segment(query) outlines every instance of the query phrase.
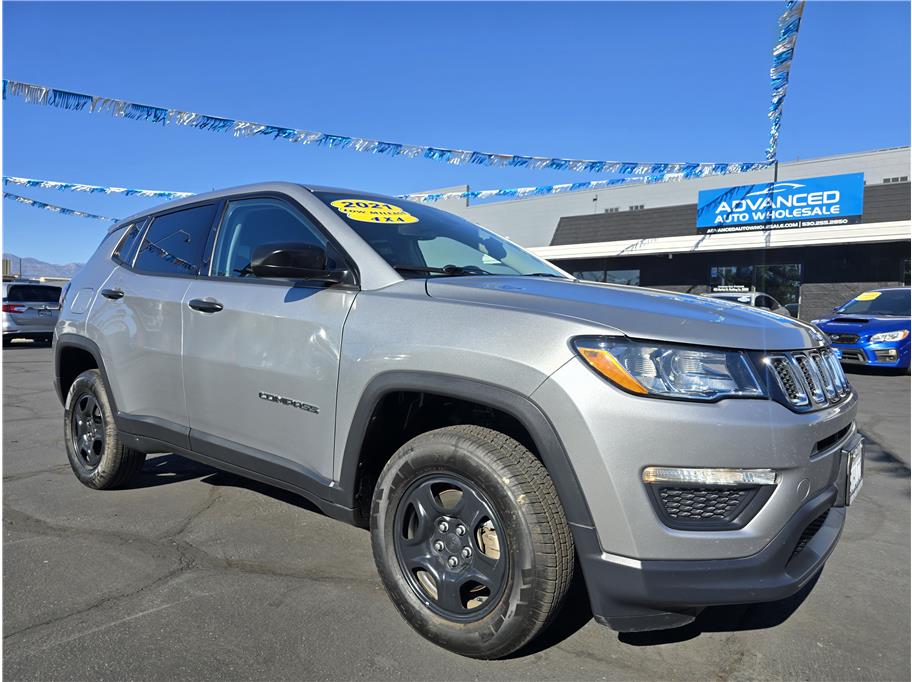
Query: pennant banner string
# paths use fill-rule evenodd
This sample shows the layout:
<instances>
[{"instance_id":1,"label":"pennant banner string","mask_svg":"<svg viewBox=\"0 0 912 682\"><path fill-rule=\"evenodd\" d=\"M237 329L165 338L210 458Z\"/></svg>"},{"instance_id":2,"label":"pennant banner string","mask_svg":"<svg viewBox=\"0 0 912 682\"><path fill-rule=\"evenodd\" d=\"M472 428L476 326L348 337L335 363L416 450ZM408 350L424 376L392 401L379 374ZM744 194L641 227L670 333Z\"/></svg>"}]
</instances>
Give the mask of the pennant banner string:
<instances>
[{"instance_id":1,"label":"pennant banner string","mask_svg":"<svg viewBox=\"0 0 912 682\"><path fill-rule=\"evenodd\" d=\"M615 174L627 176L655 176L670 173L682 173L689 177L718 175L762 169L771 165L769 161L746 163L663 163L587 160L484 152L399 143L298 129L220 117L51 88L46 86L14 81L3 80L3 99L18 98L28 103L54 107L71 111L86 111L165 125L187 126L214 132L230 132L236 137L265 136L301 144L314 144L334 149L351 149L356 151L398 157L430 159L456 165L473 165L497 167L512 167Z\"/></svg>"},{"instance_id":2,"label":"pennant banner string","mask_svg":"<svg viewBox=\"0 0 912 682\"><path fill-rule=\"evenodd\" d=\"M34 200L20 195L4 192L3 197L29 206L53 212L64 215L68 215L99 220L110 222L116 222L121 219L94 214Z\"/></svg>"},{"instance_id":3,"label":"pennant banner string","mask_svg":"<svg viewBox=\"0 0 912 682\"><path fill-rule=\"evenodd\" d=\"M772 92L772 100L767 114L771 120L770 139L766 154L768 162L774 162L777 157L778 141L782 116L782 109L788 86L790 72L805 4L805 0L788 0L784 13L779 17L778 24L779 31L777 41L772 52L773 64L770 73Z\"/></svg>"},{"instance_id":4,"label":"pennant banner string","mask_svg":"<svg viewBox=\"0 0 912 682\"><path fill-rule=\"evenodd\" d=\"M679 181L684 179L683 174L669 175L622 178L595 181L500 189L474 190L440 193L416 193L396 195L400 198L425 203L456 199L485 199L498 197L513 198L520 198L603 188L633 184L651 184L661 182ZM10 184L68 191L166 198L182 198L194 196L194 193L171 191L130 189L48 180L3 176L3 184Z\"/></svg>"},{"instance_id":5,"label":"pennant banner string","mask_svg":"<svg viewBox=\"0 0 912 682\"><path fill-rule=\"evenodd\" d=\"M188 197L194 193L160 190L136 189L132 188L112 187L34 179L8 176L3 176L3 183L28 187L35 187L65 191L108 194L121 194L125 196L137 196L151 198L161 198L172 199Z\"/></svg>"}]
</instances>

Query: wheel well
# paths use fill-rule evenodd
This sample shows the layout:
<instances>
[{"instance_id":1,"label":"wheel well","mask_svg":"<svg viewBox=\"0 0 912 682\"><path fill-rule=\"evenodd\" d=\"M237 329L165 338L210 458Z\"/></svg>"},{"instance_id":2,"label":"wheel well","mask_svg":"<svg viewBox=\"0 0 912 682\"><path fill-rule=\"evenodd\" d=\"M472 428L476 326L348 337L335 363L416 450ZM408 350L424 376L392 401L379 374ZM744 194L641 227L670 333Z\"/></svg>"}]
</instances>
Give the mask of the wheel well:
<instances>
[{"instance_id":1,"label":"wheel well","mask_svg":"<svg viewBox=\"0 0 912 682\"><path fill-rule=\"evenodd\" d=\"M68 346L60 349L59 356L59 362L57 370L59 375L61 397L64 402L75 379L83 372L91 369L98 369L98 363L90 352L81 348Z\"/></svg>"},{"instance_id":2,"label":"wheel well","mask_svg":"<svg viewBox=\"0 0 912 682\"><path fill-rule=\"evenodd\" d=\"M385 464L402 445L419 434L442 427L460 424L471 424L491 428L512 437L538 456L537 448L531 435L519 420L504 411L476 402L426 392L410 391L395 391L384 395L377 403L370 417L358 457L358 470L355 488L356 494L356 503L365 522L369 519L370 507L375 484Z\"/></svg>"}]
</instances>

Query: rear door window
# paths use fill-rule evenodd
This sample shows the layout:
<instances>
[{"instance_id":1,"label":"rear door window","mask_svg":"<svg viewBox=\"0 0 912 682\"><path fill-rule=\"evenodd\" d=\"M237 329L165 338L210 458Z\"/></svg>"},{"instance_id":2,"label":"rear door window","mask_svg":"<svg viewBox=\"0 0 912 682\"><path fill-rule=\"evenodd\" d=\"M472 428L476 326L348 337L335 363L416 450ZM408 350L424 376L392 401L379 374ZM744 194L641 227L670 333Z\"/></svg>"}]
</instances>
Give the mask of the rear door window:
<instances>
[{"instance_id":1,"label":"rear door window","mask_svg":"<svg viewBox=\"0 0 912 682\"><path fill-rule=\"evenodd\" d=\"M147 231L134 264L136 270L151 274L163 274L195 276L200 272L216 209L216 203L176 211L153 218L152 224Z\"/></svg>"},{"instance_id":2,"label":"rear door window","mask_svg":"<svg viewBox=\"0 0 912 682\"><path fill-rule=\"evenodd\" d=\"M13 285L9 287L6 300L10 302L58 303L62 288L54 286L32 285Z\"/></svg>"}]
</instances>

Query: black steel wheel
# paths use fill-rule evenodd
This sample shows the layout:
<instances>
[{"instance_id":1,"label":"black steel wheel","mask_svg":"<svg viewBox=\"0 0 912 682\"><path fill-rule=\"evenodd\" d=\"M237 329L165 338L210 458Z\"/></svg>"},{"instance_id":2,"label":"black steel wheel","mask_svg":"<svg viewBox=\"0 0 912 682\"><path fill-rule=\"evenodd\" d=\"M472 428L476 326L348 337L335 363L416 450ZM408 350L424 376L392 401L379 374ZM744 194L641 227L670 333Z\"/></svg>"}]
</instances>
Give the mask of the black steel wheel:
<instances>
[{"instance_id":1,"label":"black steel wheel","mask_svg":"<svg viewBox=\"0 0 912 682\"><path fill-rule=\"evenodd\" d=\"M377 567L388 594L407 622L428 640L461 654L481 658L498 658L516 651L538 634L559 611L573 575L574 549L566 518L549 475L534 454L511 437L486 427L464 425L442 428L417 436L399 449L386 464L375 487L371 515L372 547Z\"/></svg>"},{"instance_id":2,"label":"black steel wheel","mask_svg":"<svg viewBox=\"0 0 912 682\"><path fill-rule=\"evenodd\" d=\"M145 454L123 445L114 422L114 414L104 381L98 369L85 371L77 377L69 389L65 406L64 428L67 453L71 467L79 480L89 487L100 489L119 487L130 481L141 469L145 459Z\"/></svg>"},{"instance_id":3,"label":"black steel wheel","mask_svg":"<svg viewBox=\"0 0 912 682\"><path fill-rule=\"evenodd\" d=\"M87 468L94 469L100 463L104 448L104 425L100 407L96 398L92 393L84 393L76 400L70 415L72 447Z\"/></svg>"},{"instance_id":4,"label":"black steel wheel","mask_svg":"<svg viewBox=\"0 0 912 682\"><path fill-rule=\"evenodd\" d=\"M431 610L452 621L471 621L481 619L496 604L505 586L510 552L502 544L497 529L502 527L499 517L483 493L466 479L450 474L438 474L421 479L400 499L396 514L395 551L402 570L412 588Z\"/></svg>"}]
</instances>

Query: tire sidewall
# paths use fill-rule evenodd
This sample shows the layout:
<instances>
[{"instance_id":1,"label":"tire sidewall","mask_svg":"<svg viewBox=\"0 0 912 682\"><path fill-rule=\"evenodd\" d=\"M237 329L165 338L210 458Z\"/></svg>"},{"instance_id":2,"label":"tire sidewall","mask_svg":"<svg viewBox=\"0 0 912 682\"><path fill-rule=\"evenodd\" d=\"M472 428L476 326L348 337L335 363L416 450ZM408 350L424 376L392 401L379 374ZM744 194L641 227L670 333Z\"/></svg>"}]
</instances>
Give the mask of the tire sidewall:
<instances>
[{"instance_id":1,"label":"tire sidewall","mask_svg":"<svg viewBox=\"0 0 912 682\"><path fill-rule=\"evenodd\" d=\"M64 419L64 432L67 455L74 473L81 482L91 487L101 488L107 485L116 477L118 461L115 454L119 446L119 441L113 413L99 370L89 370L79 375L70 387L65 404ZM95 468L87 466L75 449L73 443L72 411L77 401L88 394L95 397L101 414L104 431L104 445L99 463Z\"/></svg>"},{"instance_id":2,"label":"tire sidewall","mask_svg":"<svg viewBox=\"0 0 912 682\"><path fill-rule=\"evenodd\" d=\"M378 483L372 511L372 545L379 572L391 599L409 624L434 643L456 652L475 657L493 658L510 652L534 634L534 621L524 617L524 612L534 604L534 586L531 579L535 574L533 537L523 510L522 500L515 499L485 454L486 449L474 440L450 434L434 434L434 438L420 437L405 446L391 459ZM493 506L503 525L499 532L502 542L501 559L508 561L507 582L500 595L498 604L479 620L470 622L450 621L433 612L416 593L403 573L395 551L395 517L400 501L414 482L436 474L458 475L481 491Z\"/></svg>"}]
</instances>

